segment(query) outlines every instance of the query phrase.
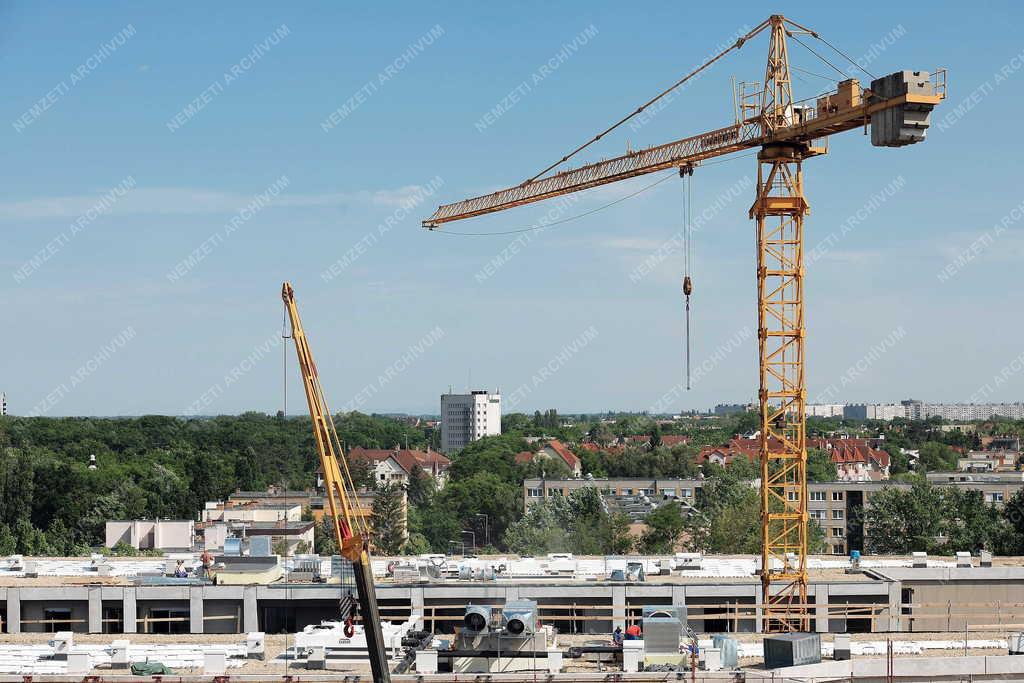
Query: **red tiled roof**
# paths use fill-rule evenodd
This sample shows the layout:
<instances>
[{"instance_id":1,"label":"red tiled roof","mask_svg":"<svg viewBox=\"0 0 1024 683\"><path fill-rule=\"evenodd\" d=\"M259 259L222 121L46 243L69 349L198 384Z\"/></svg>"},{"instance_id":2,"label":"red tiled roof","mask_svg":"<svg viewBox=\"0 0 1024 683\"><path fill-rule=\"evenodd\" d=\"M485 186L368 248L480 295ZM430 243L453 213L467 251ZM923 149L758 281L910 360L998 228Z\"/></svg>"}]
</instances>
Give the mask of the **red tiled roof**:
<instances>
[{"instance_id":1,"label":"red tiled roof","mask_svg":"<svg viewBox=\"0 0 1024 683\"><path fill-rule=\"evenodd\" d=\"M568 447L557 439L552 439L547 445L561 457L570 470L574 471L581 466L581 461Z\"/></svg>"},{"instance_id":2,"label":"red tiled roof","mask_svg":"<svg viewBox=\"0 0 1024 683\"><path fill-rule=\"evenodd\" d=\"M376 463L393 458L407 474L411 473L414 467L418 465L423 469L431 472L445 470L450 464L450 460L442 454L432 451L426 452L414 449L367 449L360 447L355 447L348 452L348 457L358 460L362 460Z\"/></svg>"},{"instance_id":3,"label":"red tiled roof","mask_svg":"<svg viewBox=\"0 0 1024 683\"><path fill-rule=\"evenodd\" d=\"M662 445L670 447L678 445L683 445L688 444L690 440L688 436L682 435L661 435L661 441Z\"/></svg>"},{"instance_id":4,"label":"red tiled roof","mask_svg":"<svg viewBox=\"0 0 1024 683\"><path fill-rule=\"evenodd\" d=\"M808 439L808 447L823 450L829 453L835 465L860 464L880 470L887 469L890 463L889 453L869 446L869 439ZM753 463L759 459L759 439L734 438L724 446L704 446L698 456L698 462L704 462L712 455L720 456L728 465L735 457L745 456ZM781 442L772 439L769 444L769 450L776 451L781 448Z\"/></svg>"},{"instance_id":5,"label":"red tiled roof","mask_svg":"<svg viewBox=\"0 0 1024 683\"><path fill-rule=\"evenodd\" d=\"M534 454L529 451L523 451L518 453L514 456L514 460L516 464L521 464L529 462L533 460Z\"/></svg>"}]
</instances>

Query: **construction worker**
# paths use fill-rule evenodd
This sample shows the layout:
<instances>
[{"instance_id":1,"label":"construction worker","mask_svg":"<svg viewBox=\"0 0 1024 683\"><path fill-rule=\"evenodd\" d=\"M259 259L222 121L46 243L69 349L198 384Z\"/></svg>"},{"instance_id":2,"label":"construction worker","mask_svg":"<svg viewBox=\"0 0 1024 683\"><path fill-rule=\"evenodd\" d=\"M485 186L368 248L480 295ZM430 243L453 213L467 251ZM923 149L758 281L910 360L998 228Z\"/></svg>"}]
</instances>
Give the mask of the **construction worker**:
<instances>
[{"instance_id":1,"label":"construction worker","mask_svg":"<svg viewBox=\"0 0 1024 683\"><path fill-rule=\"evenodd\" d=\"M642 638L642 631L640 625L634 624L628 627L625 632L625 640L638 640Z\"/></svg>"},{"instance_id":2,"label":"construction worker","mask_svg":"<svg viewBox=\"0 0 1024 683\"><path fill-rule=\"evenodd\" d=\"M616 646L621 646L623 642L623 632L621 627L617 626L613 633L613 644Z\"/></svg>"},{"instance_id":3,"label":"construction worker","mask_svg":"<svg viewBox=\"0 0 1024 683\"><path fill-rule=\"evenodd\" d=\"M204 551L201 555L200 560L201 561L203 574L205 578L212 578L212 570L214 562L214 557L208 550L204 549Z\"/></svg>"}]
</instances>

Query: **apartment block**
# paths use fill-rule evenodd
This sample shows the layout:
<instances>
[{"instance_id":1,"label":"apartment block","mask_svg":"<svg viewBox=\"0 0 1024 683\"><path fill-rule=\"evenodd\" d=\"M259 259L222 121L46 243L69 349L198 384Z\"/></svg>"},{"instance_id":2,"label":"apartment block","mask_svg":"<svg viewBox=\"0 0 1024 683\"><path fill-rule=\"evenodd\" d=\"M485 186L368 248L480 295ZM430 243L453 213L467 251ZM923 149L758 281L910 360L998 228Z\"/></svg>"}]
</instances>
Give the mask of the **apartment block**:
<instances>
[{"instance_id":1,"label":"apartment block","mask_svg":"<svg viewBox=\"0 0 1024 683\"><path fill-rule=\"evenodd\" d=\"M912 484L901 482L864 480L808 483L808 510L811 519L815 520L824 532L828 554L846 555L853 550L864 551L866 538L863 527L864 511L870 507L871 497L886 487L910 489ZM596 487L606 496L646 496L656 498L672 497L690 505L698 501L705 481L700 479L601 479L587 477L578 479L528 479L524 481L524 507L555 496L566 496L576 489L589 486ZM956 472L928 474L930 484L982 491L986 502L1000 507L1024 486L1024 472L969 474ZM750 486L759 486L758 482L752 481Z\"/></svg>"},{"instance_id":2,"label":"apartment block","mask_svg":"<svg viewBox=\"0 0 1024 683\"><path fill-rule=\"evenodd\" d=\"M472 442L486 436L501 435L501 398L499 393L490 394L487 390L475 390L467 394L442 394L440 399L441 417L441 449L444 454L451 454L457 452Z\"/></svg>"}]
</instances>

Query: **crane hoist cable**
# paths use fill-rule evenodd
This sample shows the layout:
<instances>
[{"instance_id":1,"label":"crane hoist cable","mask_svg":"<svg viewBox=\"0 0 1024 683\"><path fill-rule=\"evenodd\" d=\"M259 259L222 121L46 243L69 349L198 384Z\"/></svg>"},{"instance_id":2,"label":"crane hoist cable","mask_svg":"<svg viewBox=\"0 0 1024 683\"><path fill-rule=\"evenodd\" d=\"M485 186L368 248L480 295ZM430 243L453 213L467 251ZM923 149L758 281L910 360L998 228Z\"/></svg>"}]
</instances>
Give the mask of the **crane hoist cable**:
<instances>
[{"instance_id":1,"label":"crane hoist cable","mask_svg":"<svg viewBox=\"0 0 1024 683\"><path fill-rule=\"evenodd\" d=\"M693 165L689 165L678 168L681 179L683 228L684 276L682 286L682 290L685 297L685 346L686 386L687 390L691 390L691 374L690 299L693 289L691 274L692 252L692 185Z\"/></svg>"}]
</instances>

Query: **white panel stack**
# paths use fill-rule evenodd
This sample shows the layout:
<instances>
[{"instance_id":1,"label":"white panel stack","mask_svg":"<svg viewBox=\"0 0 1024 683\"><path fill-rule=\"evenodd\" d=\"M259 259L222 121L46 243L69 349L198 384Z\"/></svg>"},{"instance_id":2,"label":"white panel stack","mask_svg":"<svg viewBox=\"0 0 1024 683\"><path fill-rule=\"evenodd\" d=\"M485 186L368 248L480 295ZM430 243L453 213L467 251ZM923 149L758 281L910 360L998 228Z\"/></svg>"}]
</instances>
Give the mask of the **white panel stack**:
<instances>
[{"instance_id":1,"label":"white panel stack","mask_svg":"<svg viewBox=\"0 0 1024 683\"><path fill-rule=\"evenodd\" d=\"M84 651L74 650L67 655L67 675L79 675L83 676L89 673L91 669L91 665L89 653Z\"/></svg>"},{"instance_id":2,"label":"white panel stack","mask_svg":"<svg viewBox=\"0 0 1024 683\"><path fill-rule=\"evenodd\" d=\"M265 656L265 634L262 632L251 632L247 634L246 643L246 658L253 659L263 660Z\"/></svg>"},{"instance_id":3,"label":"white panel stack","mask_svg":"<svg viewBox=\"0 0 1024 683\"><path fill-rule=\"evenodd\" d=\"M418 674L433 674L437 673L438 667L438 654L436 650L418 650L416 654L415 669Z\"/></svg>"},{"instance_id":4,"label":"white panel stack","mask_svg":"<svg viewBox=\"0 0 1024 683\"><path fill-rule=\"evenodd\" d=\"M710 647L712 648L702 648L701 651L704 661L704 670L709 671L718 671L722 669L722 657L720 648Z\"/></svg>"},{"instance_id":5,"label":"white panel stack","mask_svg":"<svg viewBox=\"0 0 1024 683\"><path fill-rule=\"evenodd\" d=\"M556 648L548 648L547 653L547 664L549 673L556 674L561 672L563 664L563 655L561 651Z\"/></svg>"},{"instance_id":6,"label":"white panel stack","mask_svg":"<svg viewBox=\"0 0 1024 683\"><path fill-rule=\"evenodd\" d=\"M644 656L644 640L628 640L623 642L623 671L631 673L639 672L643 662Z\"/></svg>"},{"instance_id":7,"label":"white panel stack","mask_svg":"<svg viewBox=\"0 0 1024 683\"><path fill-rule=\"evenodd\" d=\"M124 639L120 640L113 640L111 648L111 668L118 669L126 669L130 667L130 662L128 654L129 640Z\"/></svg>"},{"instance_id":8,"label":"white panel stack","mask_svg":"<svg viewBox=\"0 0 1024 683\"><path fill-rule=\"evenodd\" d=\"M61 631L56 633L51 641L54 649L53 658L59 660L66 660L73 646L73 633L70 631Z\"/></svg>"},{"instance_id":9,"label":"white panel stack","mask_svg":"<svg viewBox=\"0 0 1024 683\"><path fill-rule=\"evenodd\" d=\"M210 650L204 652L203 659L203 673L211 675L223 675L227 667L227 656L225 651L221 650Z\"/></svg>"}]
</instances>

